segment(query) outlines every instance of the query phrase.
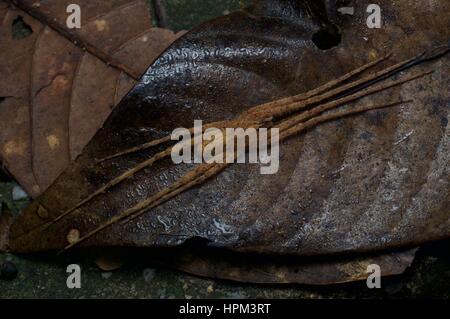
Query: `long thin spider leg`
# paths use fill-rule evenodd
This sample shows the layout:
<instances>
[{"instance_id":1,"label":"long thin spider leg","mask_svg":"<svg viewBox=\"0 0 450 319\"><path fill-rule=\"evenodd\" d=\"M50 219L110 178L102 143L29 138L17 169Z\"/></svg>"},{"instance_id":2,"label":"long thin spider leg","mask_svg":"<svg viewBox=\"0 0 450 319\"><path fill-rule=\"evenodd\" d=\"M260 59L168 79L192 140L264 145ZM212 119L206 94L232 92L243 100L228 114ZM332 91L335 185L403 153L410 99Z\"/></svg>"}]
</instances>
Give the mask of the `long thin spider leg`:
<instances>
[{"instance_id":1,"label":"long thin spider leg","mask_svg":"<svg viewBox=\"0 0 450 319\"><path fill-rule=\"evenodd\" d=\"M100 188L85 198L56 218L49 222L45 224L43 224L44 230L56 223L96 197L102 194L114 186L126 179L129 178L146 167L150 166L157 161L170 155L172 150L173 149L169 148L164 151L159 153L147 160L142 162L136 166L110 181Z\"/></svg>"},{"instance_id":2,"label":"long thin spider leg","mask_svg":"<svg viewBox=\"0 0 450 319\"><path fill-rule=\"evenodd\" d=\"M297 125L284 129L280 134L280 140L286 139L294 135L305 131L316 126L325 122L329 122L334 120L369 111L374 110L394 107L400 105L407 104L413 102L413 100L403 100L392 103L383 105L367 106L360 106L349 109L334 112L321 115L322 116L315 117L305 122L297 123Z\"/></svg>"},{"instance_id":3,"label":"long thin spider leg","mask_svg":"<svg viewBox=\"0 0 450 319\"><path fill-rule=\"evenodd\" d=\"M315 89L310 90L305 94L305 98L308 98L319 95L340 84L353 77L362 73L368 69L379 64L389 58L392 54L390 53L380 58L366 64L349 72L338 78L330 81L322 85ZM289 98L287 98L289 103Z\"/></svg>"},{"instance_id":4,"label":"long thin spider leg","mask_svg":"<svg viewBox=\"0 0 450 319\"><path fill-rule=\"evenodd\" d=\"M273 108L287 104L296 102L310 98L323 93L333 87L334 87L376 65L387 59L391 54L388 55L368 63L345 74L337 79L328 82L316 88L304 93L289 97L282 98L278 100L253 107L245 112L245 113L249 114L265 112L272 110ZM102 162L150 148L165 143L170 142L171 140L170 135L162 138L145 143L140 145L98 160L96 162ZM203 127L205 131L208 127L215 127L219 128L223 121L209 124ZM193 135L193 127L189 130Z\"/></svg>"},{"instance_id":5,"label":"long thin spider leg","mask_svg":"<svg viewBox=\"0 0 450 319\"><path fill-rule=\"evenodd\" d=\"M421 78L430 74L435 71L429 71L414 75L410 76L400 80L384 83L364 90L334 101L324 104L295 116L290 117L288 120L282 121L283 128L288 128L306 120L310 119L319 114L324 112L341 106L344 104L355 101L362 98L403 84Z\"/></svg>"},{"instance_id":6,"label":"long thin spider leg","mask_svg":"<svg viewBox=\"0 0 450 319\"><path fill-rule=\"evenodd\" d=\"M145 213L150 209L154 208L171 199L183 192L193 187L202 183L212 177L216 175L231 164L203 164L198 168L191 171L186 174L171 186L145 200L133 207L123 212L118 214L82 237L78 241L67 246L62 250L65 251L85 241L110 226L116 223L131 217L134 219ZM295 134L297 134L325 122L344 117L372 110L391 107L411 102L412 101L400 101L391 104L383 105L357 107L353 109L341 111L329 114L322 115L296 126L283 131L280 137L281 141Z\"/></svg>"},{"instance_id":7,"label":"long thin spider leg","mask_svg":"<svg viewBox=\"0 0 450 319\"><path fill-rule=\"evenodd\" d=\"M147 149L156 146L166 143L171 141L171 137L170 135L159 139L153 140L151 142L145 143L135 147L130 148L124 151L113 154L113 155L98 159L95 161L98 163L104 162L115 158L134 153L138 152L138 151Z\"/></svg>"},{"instance_id":8,"label":"long thin spider leg","mask_svg":"<svg viewBox=\"0 0 450 319\"><path fill-rule=\"evenodd\" d=\"M442 45L430 49L418 55L414 58L410 59L410 61L400 66L396 69L388 73L373 80L367 82L357 87L351 89L344 93L347 95L350 95L356 92L364 89L376 83L386 79L398 73L423 63L437 59L449 53L450 51L450 45Z\"/></svg>"},{"instance_id":9,"label":"long thin spider leg","mask_svg":"<svg viewBox=\"0 0 450 319\"><path fill-rule=\"evenodd\" d=\"M389 74L394 75L391 73L400 70L405 66L413 62L417 62L426 53L422 53L412 58L408 59L386 68L365 77L332 90L324 94L316 96L310 99L296 103L293 103L279 108L271 115L274 117L281 117L289 114L295 112L299 111L314 104L320 103L324 101L332 98L349 90L360 86L373 81L383 79L383 77Z\"/></svg>"},{"instance_id":10,"label":"long thin spider leg","mask_svg":"<svg viewBox=\"0 0 450 319\"><path fill-rule=\"evenodd\" d=\"M197 169L189 172L169 188L152 196L134 207L116 215L92 231L81 237L78 241L67 246L62 250L65 251L85 241L106 228L131 216L136 217L136 213L139 212L143 213L149 209L156 207L198 184L202 183L206 180L216 175L229 164L201 164L202 170Z\"/></svg>"},{"instance_id":11,"label":"long thin spider leg","mask_svg":"<svg viewBox=\"0 0 450 319\"><path fill-rule=\"evenodd\" d=\"M368 63L347 73L340 77L336 79L330 81L318 87L307 92L303 93L293 96L284 98L254 107L248 110L247 113L252 114L269 111L276 107L308 99L319 95L340 84L372 67L377 65L391 56L390 53L378 59Z\"/></svg>"},{"instance_id":12,"label":"long thin spider leg","mask_svg":"<svg viewBox=\"0 0 450 319\"><path fill-rule=\"evenodd\" d=\"M145 150L150 148L156 146L166 143L171 142L171 135L169 135L162 138L151 141L131 148L100 159L97 159L96 162L99 163L113 159L119 157L130 154L135 153L139 151ZM210 127L221 127L224 123L224 121L220 121L216 122L210 123L202 127L204 131ZM194 128L190 128L189 131L192 134L194 134Z\"/></svg>"},{"instance_id":13,"label":"long thin spider leg","mask_svg":"<svg viewBox=\"0 0 450 319\"><path fill-rule=\"evenodd\" d=\"M222 170L232 164L209 164L213 166L199 174L198 173L196 177L174 189L170 192L163 195L157 200L147 206L140 209L134 212L126 213L127 216L121 219L124 224L128 223L132 220L137 218L150 209L154 208L169 200L179 194L197 185L201 184L208 179L214 176Z\"/></svg>"},{"instance_id":14,"label":"long thin spider leg","mask_svg":"<svg viewBox=\"0 0 450 319\"><path fill-rule=\"evenodd\" d=\"M43 230L45 230L65 217L72 213L80 207L87 203L98 196L104 193L109 189L113 187L121 182L126 179L131 177L135 174L147 167L151 166L156 162L171 155L172 149L171 147L162 152L158 153L149 159L140 163L136 166L131 169L126 171L106 184L71 208L66 211L61 215L49 222L38 227L39 228L43 227ZM185 142L191 144L195 141L187 141Z\"/></svg>"}]
</instances>

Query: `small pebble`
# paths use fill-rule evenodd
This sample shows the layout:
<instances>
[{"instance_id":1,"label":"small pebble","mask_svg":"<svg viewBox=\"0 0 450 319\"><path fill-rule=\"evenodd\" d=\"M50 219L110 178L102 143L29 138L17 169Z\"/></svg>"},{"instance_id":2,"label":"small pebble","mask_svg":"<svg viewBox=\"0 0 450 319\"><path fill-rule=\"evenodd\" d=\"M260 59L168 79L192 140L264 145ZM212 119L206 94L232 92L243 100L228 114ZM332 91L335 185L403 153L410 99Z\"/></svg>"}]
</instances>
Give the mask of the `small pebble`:
<instances>
[{"instance_id":1,"label":"small pebble","mask_svg":"<svg viewBox=\"0 0 450 319\"><path fill-rule=\"evenodd\" d=\"M77 243L80 237L80 235L79 230L75 229L71 229L67 235L67 240L69 244L73 244Z\"/></svg>"},{"instance_id":2,"label":"small pebble","mask_svg":"<svg viewBox=\"0 0 450 319\"><path fill-rule=\"evenodd\" d=\"M0 268L0 279L8 281L14 280L17 276L18 271L16 265L11 262L7 261L3 263Z\"/></svg>"},{"instance_id":3,"label":"small pebble","mask_svg":"<svg viewBox=\"0 0 450 319\"><path fill-rule=\"evenodd\" d=\"M214 291L214 287L211 285L210 284L207 288L207 292L208 294L212 294Z\"/></svg>"},{"instance_id":4,"label":"small pebble","mask_svg":"<svg viewBox=\"0 0 450 319\"><path fill-rule=\"evenodd\" d=\"M166 297L166 289L162 288L164 289L159 289L157 290L157 294L160 299L165 299Z\"/></svg>"},{"instance_id":5,"label":"small pebble","mask_svg":"<svg viewBox=\"0 0 450 319\"><path fill-rule=\"evenodd\" d=\"M39 206L37 211L37 215L42 219L44 220L48 219L49 215L47 210L42 206Z\"/></svg>"},{"instance_id":6,"label":"small pebble","mask_svg":"<svg viewBox=\"0 0 450 319\"><path fill-rule=\"evenodd\" d=\"M107 279L112 278L110 277L114 274L111 272L102 272L101 277L102 275L102 279L103 278L107 280Z\"/></svg>"},{"instance_id":7,"label":"small pebble","mask_svg":"<svg viewBox=\"0 0 450 319\"><path fill-rule=\"evenodd\" d=\"M14 186L12 190L12 199L15 201L24 200L29 198L27 193L19 186Z\"/></svg>"},{"instance_id":8,"label":"small pebble","mask_svg":"<svg viewBox=\"0 0 450 319\"><path fill-rule=\"evenodd\" d=\"M144 269L143 274L143 275L145 282L149 283L150 282L154 279L155 275L155 270L153 269L147 268L149 269Z\"/></svg>"}]
</instances>

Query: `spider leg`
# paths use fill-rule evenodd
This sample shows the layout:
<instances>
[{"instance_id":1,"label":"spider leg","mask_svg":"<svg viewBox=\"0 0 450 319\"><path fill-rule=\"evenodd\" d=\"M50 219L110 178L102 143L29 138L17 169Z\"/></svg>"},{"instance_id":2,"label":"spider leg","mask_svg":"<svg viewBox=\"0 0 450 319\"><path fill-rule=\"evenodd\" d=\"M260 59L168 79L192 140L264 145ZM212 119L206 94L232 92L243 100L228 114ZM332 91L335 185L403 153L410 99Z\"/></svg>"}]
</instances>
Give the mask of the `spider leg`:
<instances>
[{"instance_id":1,"label":"spider leg","mask_svg":"<svg viewBox=\"0 0 450 319\"><path fill-rule=\"evenodd\" d=\"M62 252L68 250L92 237L103 230L121 221L129 222L145 213L150 209L154 208L162 204L197 185L199 185L216 175L231 164L202 164L197 168L187 173L171 186L159 192L131 208L120 213L113 217L82 237L76 242L65 247ZM297 134L305 131L322 123L352 115L365 112L372 110L391 107L411 102L412 101L399 101L391 104L368 106L362 106L347 110L318 116L308 121L286 129L281 132L280 141Z\"/></svg>"},{"instance_id":2,"label":"spider leg","mask_svg":"<svg viewBox=\"0 0 450 319\"><path fill-rule=\"evenodd\" d=\"M127 218L132 217L133 219L143 214L150 209L156 207L198 184L202 183L213 176L217 175L222 170L226 168L229 164L202 164L196 169L189 172L168 188L157 193L133 207L118 214L102 224L79 239L78 241L67 246L62 250L65 251L83 242L108 227Z\"/></svg>"},{"instance_id":3,"label":"spider leg","mask_svg":"<svg viewBox=\"0 0 450 319\"><path fill-rule=\"evenodd\" d=\"M337 87L337 88L320 95L311 98L307 100L287 105L281 107L276 110L276 114L271 115L275 117L280 117L291 113L296 112L312 105L323 102L344 93L348 91L356 88L362 85L372 85L374 82L382 80L385 78L393 75L393 73L403 70L407 66L412 65L421 61L421 57L424 57L425 52L412 58L408 59L386 68L374 73L355 81L342 86Z\"/></svg>"},{"instance_id":4,"label":"spider leg","mask_svg":"<svg viewBox=\"0 0 450 319\"><path fill-rule=\"evenodd\" d=\"M245 112L244 114L258 117L266 117L265 113L273 112L273 109L288 104L311 98L320 94L356 75L357 75L387 59L391 55L387 55L383 57L368 63L345 74L339 78L328 82L316 88L304 93L293 96L280 99L279 100L263 104L253 107ZM97 162L102 162L130 154L172 141L170 135L162 138L146 143L140 145L126 150L97 160ZM204 126L204 130L211 127L222 128L224 123L228 121L221 121L208 124L209 125ZM190 128L190 133L194 134L194 128Z\"/></svg>"},{"instance_id":5,"label":"spider leg","mask_svg":"<svg viewBox=\"0 0 450 319\"><path fill-rule=\"evenodd\" d=\"M347 103L349 103L374 94L383 91L403 84L424 77L434 72L432 71L427 71L416 75L412 75L400 80L392 81L374 86L348 96L323 104L297 115L292 116L288 119L282 122L283 128L287 128L295 125L299 123L312 118L324 112L341 106Z\"/></svg>"},{"instance_id":6,"label":"spider leg","mask_svg":"<svg viewBox=\"0 0 450 319\"><path fill-rule=\"evenodd\" d=\"M293 126L286 127L282 130L280 130L280 140L286 139L296 134L301 133L320 124L342 118L361 113L367 112L373 110L388 108L393 107L404 104L411 103L413 100L404 100L392 103L379 105L359 106L346 110L342 110L331 113L323 114L319 116L313 118L305 122L298 123Z\"/></svg>"}]
</instances>

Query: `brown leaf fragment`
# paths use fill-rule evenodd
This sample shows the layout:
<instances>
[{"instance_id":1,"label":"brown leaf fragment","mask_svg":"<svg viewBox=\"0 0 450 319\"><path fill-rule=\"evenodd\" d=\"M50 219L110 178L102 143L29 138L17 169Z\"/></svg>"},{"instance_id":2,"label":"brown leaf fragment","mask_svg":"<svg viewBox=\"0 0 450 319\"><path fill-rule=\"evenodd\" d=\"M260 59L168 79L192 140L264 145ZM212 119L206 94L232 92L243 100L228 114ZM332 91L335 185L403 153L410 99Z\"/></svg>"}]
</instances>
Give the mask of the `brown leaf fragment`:
<instances>
[{"instance_id":1,"label":"brown leaf fragment","mask_svg":"<svg viewBox=\"0 0 450 319\"><path fill-rule=\"evenodd\" d=\"M51 29L45 27L36 44L32 69L30 94L31 92L30 112L32 119L32 165L35 176L41 188L46 189L53 181L70 163L68 122L62 120L69 118L71 94L79 60L84 52Z\"/></svg>"},{"instance_id":2,"label":"brown leaf fragment","mask_svg":"<svg viewBox=\"0 0 450 319\"><path fill-rule=\"evenodd\" d=\"M120 74L90 54L84 53L77 65L77 73L71 94L69 123L68 132L70 132L69 141L71 158L75 158L81 152L83 148L92 137L92 132L97 128L101 126L115 105L116 91L121 90L118 86L118 80ZM94 79L98 77L103 80L101 82L95 81L87 81L84 79ZM91 116L94 109L97 116Z\"/></svg>"},{"instance_id":3,"label":"brown leaf fragment","mask_svg":"<svg viewBox=\"0 0 450 319\"><path fill-rule=\"evenodd\" d=\"M159 254L156 258L166 266L202 277L215 278L247 283L274 284L289 284L326 285L366 280L371 273L367 271L369 265L376 265L380 266L382 276L400 275L412 264L417 248L397 251L356 256L334 256L321 258L284 256L272 256L234 253L226 250L206 248L199 249L191 248L180 248L174 251Z\"/></svg>"},{"instance_id":4,"label":"brown leaf fragment","mask_svg":"<svg viewBox=\"0 0 450 319\"><path fill-rule=\"evenodd\" d=\"M72 1L13 1L22 8L28 8L33 13L33 17L26 12L16 8L8 1L2 0L0 4L0 42L2 46L0 53L0 97L4 97L0 105L0 157L9 171L32 197L36 197L51 184L73 159L77 157L123 96L131 89L135 82L126 71L111 66L105 56L113 58L140 76L147 67L178 36L169 30L152 28L149 11L145 1L120 0L116 1L81 1L83 26L80 30L71 30L78 39L75 44L64 34L59 33L62 28L66 28L67 6ZM31 29L31 35L15 40L13 27L19 18ZM82 49L81 42L87 42L105 54L98 56Z\"/></svg>"},{"instance_id":5,"label":"brown leaf fragment","mask_svg":"<svg viewBox=\"0 0 450 319\"><path fill-rule=\"evenodd\" d=\"M57 0L41 2L25 0L7 0L15 5L46 25L48 26L71 42L95 56L106 63L124 72L137 81L140 75L123 63L112 57L110 51L113 50L114 46L122 43L130 35L150 27L151 23L149 18L148 9L144 0L139 0L129 1L125 0L115 1L108 5L102 4L96 5L92 5L92 1L81 1L78 5L83 16L82 28L68 28L66 22L68 18L67 9L70 2ZM128 15L137 17L133 20L129 19L127 24L123 24L123 17Z\"/></svg>"},{"instance_id":6,"label":"brown leaf fragment","mask_svg":"<svg viewBox=\"0 0 450 319\"><path fill-rule=\"evenodd\" d=\"M113 56L119 60L128 62L133 69L140 74L143 74L149 65L149 61L153 62L163 51L167 49L167 46L185 33L181 31L175 34L171 31L167 29L157 28L150 28L152 29L146 30L134 38L129 40L119 47L114 50ZM141 53L138 55L135 53L137 52ZM131 56L135 59L130 59Z\"/></svg>"},{"instance_id":7,"label":"brown leaf fragment","mask_svg":"<svg viewBox=\"0 0 450 319\"><path fill-rule=\"evenodd\" d=\"M4 13L1 20L0 39L2 46L0 53L0 96L7 97L0 105L0 121L1 125L0 136L0 156L4 165L8 170L33 198L42 192L33 174L31 164L32 160L31 153L31 122L29 105L30 97L30 81L29 76L32 66L34 45L42 28L41 24L27 15L9 7L6 2L2 1L3 7L0 11ZM17 41L12 38L12 27L14 20L19 16L23 16L24 21L33 28L33 33L28 37Z\"/></svg>"}]
</instances>

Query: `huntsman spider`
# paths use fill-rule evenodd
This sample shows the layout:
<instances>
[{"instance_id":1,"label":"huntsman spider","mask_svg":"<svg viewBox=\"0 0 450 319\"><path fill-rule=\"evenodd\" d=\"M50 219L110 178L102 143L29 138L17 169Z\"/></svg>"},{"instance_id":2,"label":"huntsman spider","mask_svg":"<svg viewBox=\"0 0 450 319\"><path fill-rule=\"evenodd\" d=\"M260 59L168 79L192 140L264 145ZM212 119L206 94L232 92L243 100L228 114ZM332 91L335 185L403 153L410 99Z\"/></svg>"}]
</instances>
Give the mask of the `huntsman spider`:
<instances>
[{"instance_id":1,"label":"huntsman spider","mask_svg":"<svg viewBox=\"0 0 450 319\"><path fill-rule=\"evenodd\" d=\"M305 93L284 98L250 108L235 119L211 123L203 126L203 131L212 127L218 128L223 131L227 128L241 127L245 128L279 128L279 140L282 141L295 135L306 131L322 123L373 110L397 106L411 102L411 100L401 100L393 103L381 105L364 105L343 109L341 107L366 97L429 75L434 71L427 71L395 80L390 78L400 72L422 63L442 56L450 51L450 46L442 46L418 55L362 77L352 82L346 83L350 79L356 76L388 59L390 54L362 66L342 76ZM161 204L217 175L231 164L227 163L202 163L178 179L171 185L147 198L136 205L119 213L65 247L63 251L67 250L85 241L105 229L117 223L127 223ZM170 156L172 150L171 146L123 173L107 183L99 189L51 221L37 227L45 229L54 225L64 218L77 212L79 208L145 168L151 166L157 161ZM96 161L98 162L107 161L153 147L171 142L171 136L166 137L143 144ZM225 144L230 142L230 138L224 134ZM238 157L243 154L237 153L233 156ZM191 134L195 131L191 128Z\"/></svg>"}]
</instances>

